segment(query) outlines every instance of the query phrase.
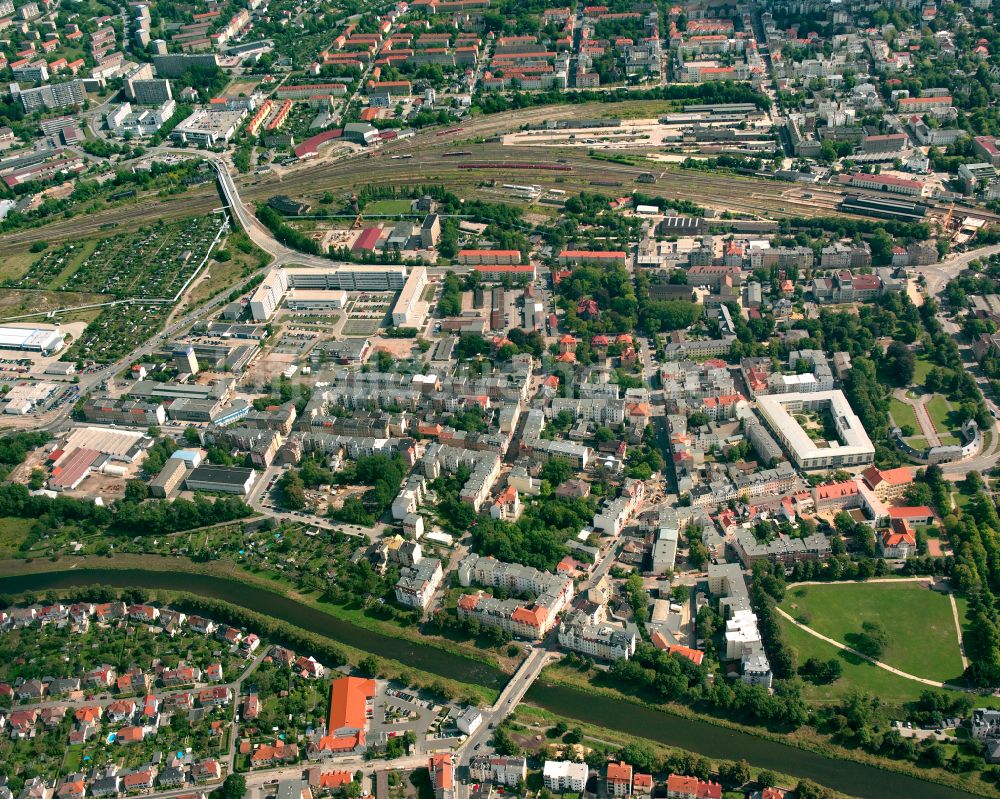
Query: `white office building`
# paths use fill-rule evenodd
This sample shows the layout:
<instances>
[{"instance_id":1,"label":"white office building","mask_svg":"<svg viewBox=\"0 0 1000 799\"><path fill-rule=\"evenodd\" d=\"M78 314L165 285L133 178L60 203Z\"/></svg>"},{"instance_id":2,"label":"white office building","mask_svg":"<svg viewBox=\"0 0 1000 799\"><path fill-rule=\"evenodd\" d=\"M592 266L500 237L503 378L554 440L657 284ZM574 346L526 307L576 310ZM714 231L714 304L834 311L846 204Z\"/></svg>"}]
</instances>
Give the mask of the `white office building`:
<instances>
[{"instance_id":1,"label":"white office building","mask_svg":"<svg viewBox=\"0 0 1000 799\"><path fill-rule=\"evenodd\" d=\"M422 266L416 266L411 269L408 277L392 310L392 317L393 325L399 327L419 327L427 316L428 304L421 299L427 283L427 269Z\"/></svg>"},{"instance_id":2,"label":"white office building","mask_svg":"<svg viewBox=\"0 0 1000 799\"><path fill-rule=\"evenodd\" d=\"M274 269L269 272L251 297L249 302L252 318L256 321L267 321L273 314L281 302L284 295L288 288L285 269Z\"/></svg>"},{"instance_id":3,"label":"white office building","mask_svg":"<svg viewBox=\"0 0 1000 799\"><path fill-rule=\"evenodd\" d=\"M758 408L770 430L783 445L800 469L829 469L870 464L874 461L874 446L843 393L839 390L806 393L789 393L757 396ZM814 441L796 420L793 414L811 411L828 412L833 420L839 441Z\"/></svg>"}]
</instances>

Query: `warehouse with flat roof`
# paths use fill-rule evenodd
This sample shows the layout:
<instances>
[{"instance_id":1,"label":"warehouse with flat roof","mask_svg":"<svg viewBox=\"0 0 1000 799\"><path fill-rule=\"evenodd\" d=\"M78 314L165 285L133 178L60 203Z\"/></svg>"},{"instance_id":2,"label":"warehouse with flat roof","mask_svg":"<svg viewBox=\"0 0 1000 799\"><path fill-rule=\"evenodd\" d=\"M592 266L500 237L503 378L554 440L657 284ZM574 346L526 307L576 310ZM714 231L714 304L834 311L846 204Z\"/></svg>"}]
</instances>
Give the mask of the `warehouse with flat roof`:
<instances>
[{"instance_id":1,"label":"warehouse with flat roof","mask_svg":"<svg viewBox=\"0 0 1000 799\"><path fill-rule=\"evenodd\" d=\"M25 327L2 325L0 329L0 349L36 352L46 355L59 351L64 345L64 335L59 329L43 327Z\"/></svg>"},{"instance_id":2,"label":"warehouse with flat roof","mask_svg":"<svg viewBox=\"0 0 1000 799\"><path fill-rule=\"evenodd\" d=\"M191 471L185 482L188 490L197 491L240 494L246 496L249 492L257 476L257 471L251 468L201 465Z\"/></svg>"},{"instance_id":3,"label":"warehouse with flat roof","mask_svg":"<svg viewBox=\"0 0 1000 799\"><path fill-rule=\"evenodd\" d=\"M76 448L92 449L115 460L125 462L135 462L139 457L152 443L152 439L143 433L127 430L88 426L75 428L67 437L62 447L66 453Z\"/></svg>"}]
</instances>

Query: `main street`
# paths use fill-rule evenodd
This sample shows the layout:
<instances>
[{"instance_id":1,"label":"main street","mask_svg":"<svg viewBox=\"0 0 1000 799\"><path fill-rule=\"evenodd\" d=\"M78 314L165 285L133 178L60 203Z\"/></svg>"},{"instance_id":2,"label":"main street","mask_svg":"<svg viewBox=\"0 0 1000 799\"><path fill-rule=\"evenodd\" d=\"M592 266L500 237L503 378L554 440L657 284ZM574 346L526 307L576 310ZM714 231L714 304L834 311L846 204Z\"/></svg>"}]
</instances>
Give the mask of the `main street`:
<instances>
[{"instance_id":1,"label":"main street","mask_svg":"<svg viewBox=\"0 0 1000 799\"><path fill-rule=\"evenodd\" d=\"M482 722L457 750L458 756L455 761L456 770L467 766L472 757L486 747L493 734L493 730L511 714L548 663L560 657L559 653L551 650L544 644L538 644L531 651L502 691L494 704L482 712ZM456 779L456 799L467 799L470 791L468 783Z\"/></svg>"}]
</instances>

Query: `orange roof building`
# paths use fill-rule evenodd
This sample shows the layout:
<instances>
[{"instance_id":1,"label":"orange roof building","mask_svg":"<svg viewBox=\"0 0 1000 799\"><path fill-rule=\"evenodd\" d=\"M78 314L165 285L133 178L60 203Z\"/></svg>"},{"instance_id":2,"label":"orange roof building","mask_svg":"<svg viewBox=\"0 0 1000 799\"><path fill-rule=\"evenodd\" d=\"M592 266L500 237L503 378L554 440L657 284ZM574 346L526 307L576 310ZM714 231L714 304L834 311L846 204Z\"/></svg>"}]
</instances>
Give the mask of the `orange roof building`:
<instances>
[{"instance_id":1,"label":"orange roof building","mask_svg":"<svg viewBox=\"0 0 1000 799\"><path fill-rule=\"evenodd\" d=\"M862 474L863 481L876 495L882 502L888 502L902 497L913 481L913 473L909 467L901 467L893 469L881 470L874 466L869 466Z\"/></svg>"},{"instance_id":2,"label":"orange roof building","mask_svg":"<svg viewBox=\"0 0 1000 799\"><path fill-rule=\"evenodd\" d=\"M930 507L924 506L906 506L890 508L889 513L890 522L897 519L904 520L910 524L926 524L931 522L935 519L934 512Z\"/></svg>"},{"instance_id":3,"label":"orange roof building","mask_svg":"<svg viewBox=\"0 0 1000 799\"><path fill-rule=\"evenodd\" d=\"M651 774L635 773L633 779L633 794L638 795L643 795L648 796L652 794L653 786L653 778Z\"/></svg>"},{"instance_id":4,"label":"orange roof building","mask_svg":"<svg viewBox=\"0 0 1000 799\"><path fill-rule=\"evenodd\" d=\"M454 770L451 753L433 755L430 759L428 766L432 785L434 789L436 799L448 799L454 794Z\"/></svg>"},{"instance_id":5,"label":"orange roof building","mask_svg":"<svg viewBox=\"0 0 1000 799\"><path fill-rule=\"evenodd\" d=\"M667 796L678 799L722 799L722 789L720 784L712 782L703 782L695 777L672 774L667 778Z\"/></svg>"},{"instance_id":6,"label":"orange roof building","mask_svg":"<svg viewBox=\"0 0 1000 799\"><path fill-rule=\"evenodd\" d=\"M328 723L328 741L324 738L322 742L331 751L350 751L364 748L369 706L376 693L375 680L353 677L345 677L334 681L332 685Z\"/></svg>"},{"instance_id":7,"label":"orange roof building","mask_svg":"<svg viewBox=\"0 0 1000 799\"><path fill-rule=\"evenodd\" d=\"M633 771L632 766L623 762L616 763L612 762L607 765L607 792L609 796L622 797L626 797L630 795L632 791L632 781Z\"/></svg>"},{"instance_id":8,"label":"orange roof building","mask_svg":"<svg viewBox=\"0 0 1000 799\"><path fill-rule=\"evenodd\" d=\"M697 665L701 665L704 657L704 652L696 649L681 645L672 644L658 631L652 634L651 641L657 648L670 654L676 654L690 660Z\"/></svg>"}]
</instances>

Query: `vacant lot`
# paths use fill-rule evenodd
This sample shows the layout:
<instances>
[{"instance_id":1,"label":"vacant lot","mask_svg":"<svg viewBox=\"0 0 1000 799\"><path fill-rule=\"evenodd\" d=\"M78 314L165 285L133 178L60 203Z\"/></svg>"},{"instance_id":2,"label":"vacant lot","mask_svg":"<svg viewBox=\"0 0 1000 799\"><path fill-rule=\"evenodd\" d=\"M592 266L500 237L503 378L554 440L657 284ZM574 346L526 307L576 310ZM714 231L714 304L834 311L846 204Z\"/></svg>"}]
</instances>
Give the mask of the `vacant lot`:
<instances>
[{"instance_id":1,"label":"vacant lot","mask_svg":"<svg viewBox=\"0 0 1000 799\"><path fill-rule=\"evenodd\" d=\"M806 618L810 628L837 641L854 646L865 622L879 622L888 633L888 644L880 660L910 674L936 680L954 680L962 674L962 667L956 630L948 598L914 581L896 583L838 584L790 587L782 604L784 611L797 618Z\"/></svg>"},{"instance_id":2,"label":"vacant lot","mask_svg":"<svg viewBox=\"0 0 1000 799\"><path fill-rule=\"evenodd\" d=\"M0 289L0 320L7 320L28 314L38 314L62 308L70 308L88 304L106 302L107 298L97 294L73 292L29 291L10 289ZM63 322L76 321L90 321L98 315L100 309L90 309L85 311L60 314L57 321Z\"/></svg>"},{"instance_id":3,"label":"vacant lot","mask_svg":"<svg viewBox=\"0 0 1000 799\"><path fill-rule=\"evenodd\" d=\"M379 320L356 319L348 319L345 323L341 332L343 336L348 337L372 336L378 331L380 324Z\"/></svg>"},{"instance_id":4,"label":"vacant lot","mask_svg":"<svg viewBox=\"0 0 1000 799\"><path fill-rule=\"evenodd\" d=\"M411 213L411 200L406 199L392 200L376 200L365 205L365 215L396 214L407 214Z\"/></svg>"},{"instance_id":5,"label":"vacant lot","mask_svg":"<svg viewBox=\"0 0 1000 799\"><path fill-rule=\"evenodd\" d=\"M12 557L17 551L26 538L31 528L32 520L12 517L0 517L0 557Z\"/></svg>"}]
</instances>

